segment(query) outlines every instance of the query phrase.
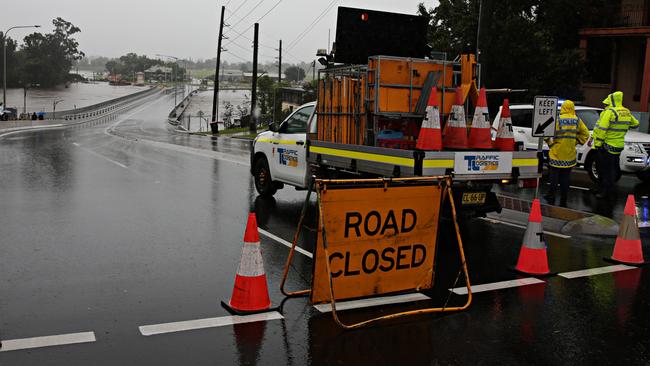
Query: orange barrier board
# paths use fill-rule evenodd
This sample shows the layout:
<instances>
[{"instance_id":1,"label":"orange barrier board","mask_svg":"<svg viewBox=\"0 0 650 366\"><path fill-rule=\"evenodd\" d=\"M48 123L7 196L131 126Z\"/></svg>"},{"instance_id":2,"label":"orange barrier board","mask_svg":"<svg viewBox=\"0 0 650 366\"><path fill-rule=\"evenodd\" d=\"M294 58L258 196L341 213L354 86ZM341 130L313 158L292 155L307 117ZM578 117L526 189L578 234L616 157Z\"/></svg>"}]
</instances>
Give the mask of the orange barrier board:
<instances>
[{"instance_id":1,"label":"orange barrier board","mask_svg":"<svg viewBox=\"0 0 650 366\"><path fill-rule=\"evenodd\" d=\"M434 261L442 190L438 185L370 188L334 188L321 191L319 196L330 264L335 301L396 292L431 288L433 284ZM314 272L311 295L312 303L329 302L330 298L325 249L322 235L318 235L315 253Z\"/></svg>"}]
</instances>

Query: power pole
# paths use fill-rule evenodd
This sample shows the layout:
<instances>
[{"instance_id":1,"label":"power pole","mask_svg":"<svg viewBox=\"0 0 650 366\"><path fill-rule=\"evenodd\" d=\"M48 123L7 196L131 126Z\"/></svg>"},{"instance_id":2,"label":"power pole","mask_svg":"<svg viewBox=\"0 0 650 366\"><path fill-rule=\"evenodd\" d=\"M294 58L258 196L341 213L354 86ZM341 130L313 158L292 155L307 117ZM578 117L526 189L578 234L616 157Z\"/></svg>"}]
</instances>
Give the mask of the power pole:
<instances>
[{"instance_id":1,"label":"power pole","mask_svg":"<svg viewBox=\"0 0 650 366\"><path fill-rule=\"evenodd\" d=\"M249 126L249 131L256 134L257 130L256 105L257 106L256 100L257 92L257 73L258 51L258 40L259 24L255 22L254 27L253 57L253 66L251 101L251 116Z\"/></svg>"},{"instance_id":2,"label":"power pole","mask_svg":"<svg viewBox=\"0 0 650 366\"><path fill-rule=\"evenodd\" d=\"M217 54L214 85L213 103L212 110L211 121L216 123L218 119L217 110L218 112L218 102L219 82L220 60L222 45L223 32L224 20L225 6L222 6L221 9L220 24L218 41ZM216 124L217 128L216 130L218 134L218 124Z\"/></svg>"},{"instance_id":3,"label":"power pole","mask_svg":"<svg viewBox=\"0 0 650 366\"><path fill-rule=\"evenodd\" d=\"M279 54L279 62L278 67L279 65L278 72L278 84L280 84L282 80L282 40L279 40L279 50L278 48Z\"/></svg>"}]
</instances>

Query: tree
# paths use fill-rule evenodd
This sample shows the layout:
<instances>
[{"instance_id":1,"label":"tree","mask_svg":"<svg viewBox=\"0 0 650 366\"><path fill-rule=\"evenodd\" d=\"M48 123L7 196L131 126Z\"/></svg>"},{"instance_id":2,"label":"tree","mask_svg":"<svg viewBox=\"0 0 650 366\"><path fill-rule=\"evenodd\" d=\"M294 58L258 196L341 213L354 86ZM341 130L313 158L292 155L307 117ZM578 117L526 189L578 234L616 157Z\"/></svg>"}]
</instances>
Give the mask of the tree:
<instances>
[{"instance_id":1,"label":"tree","mask_svg":"<svg viewBox=\"0 0 650 366\"><path fill-rule=\"evenodd\" d=\"M527 99L536 94L561 95L568 98L581 98L580 82L585 69L584 61L577 46L579 28L594 24L603 10L604 0L576 0L569 3L559 0L518 0L506 1L482 0L482 14L480 46L480 58L483 84L493 88L528 88ZM436 8L427 10L422 3L418 8L419 15L427 17L430 23L428 39L434 50L446 52L452 57L460 53L475 53L478 22L479 0L441 0Z\"/></svg>"},{"instance_id":2,"label":"tree","mask_svg":"<svg viewBox=\"0 0 650 366\"><path fill-rule=\"evenodd\" d=\"M79 44L72 36L80 31L79 28L59 17L52 21L55 28L52 34L32 33L24 38L24 44L19 53L21 64L20 71L22 84L37 83L44 87L52 87L63 83L69 80L69 72L74 61L81 59L85 54L78 49Z\"/></svg>"},{"instance_id":3,"label":"tree","mask_svg":"<svg viewBox=\"0 0 650 366\"><path fill-rule=\"evenodd\" d=\"M290 81L297 82L303 80L305 77L305 72L302 68L295 66L290 66L286 68L284 72L286 76L286 79Z\"/></svg>"}]
</instances>

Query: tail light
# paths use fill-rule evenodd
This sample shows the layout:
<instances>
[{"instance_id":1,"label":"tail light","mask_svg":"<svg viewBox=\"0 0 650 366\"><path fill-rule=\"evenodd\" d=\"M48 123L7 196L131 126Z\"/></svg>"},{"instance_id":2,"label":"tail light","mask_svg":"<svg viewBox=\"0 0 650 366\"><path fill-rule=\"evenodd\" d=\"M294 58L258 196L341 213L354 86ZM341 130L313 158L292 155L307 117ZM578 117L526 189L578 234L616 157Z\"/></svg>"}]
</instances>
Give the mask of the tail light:
<instances>
[{"instance_id":1,"label":"tail light","mask_svg":"<svg viewBox=\"0 0 650 366\"><path fill-rule=\"evenodd\" d=\"M520 179L518 182L519 187L522 188L536 188L537 186L537 179L535 178L529 178L527 179Z\"/></svg>"}]
</instances>

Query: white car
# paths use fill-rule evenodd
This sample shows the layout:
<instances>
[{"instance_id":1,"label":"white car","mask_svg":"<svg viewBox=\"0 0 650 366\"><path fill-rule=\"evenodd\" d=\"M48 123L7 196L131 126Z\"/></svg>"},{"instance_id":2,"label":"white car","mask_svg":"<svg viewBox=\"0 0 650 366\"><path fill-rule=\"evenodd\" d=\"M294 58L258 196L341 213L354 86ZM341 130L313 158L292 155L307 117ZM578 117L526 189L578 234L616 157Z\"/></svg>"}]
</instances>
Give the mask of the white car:
<instances>
[{"instance_id":1,"label":"white car","mask_svg":"<svg viewBox=\"0 0 650 366\"><path fill-rule=\"evenodd\" d=\"M620 158L620 164L621 172L636 174L638 178L645 182L650 182L650 134L629 130L625 136L625 146ZM532 136L533 105L529 104L510 105L511 116L515 141L521 142L526 150L537 150L538 144L538 138ZM598 174L595 167L594 160L595 154L592 150L591 137L586 144L577 146L577 158L578 164L584 167L594 182L598 182ZM598 108L575 105L577 115L584 122L590 131L595 127L602 109ZM493 138L498 127L501 111L501 107L493 122ZM544 143L544 150L548 150L548 146Z\"/></svg>"},{"instance_id":2,"label":"white car","mask_svg":"<svg viewBox=\"0 0 650 366\"><path fill-rule=\"evenodd\" d=\"M251 145L251 170L258 193L264 196L271 196L286 183L301 189L307 187L310 178L306 154L307 131L310 127L315 134L315 123L311 123L314 113L316 102L310 102L299 107L278 126L272 125L269 131L262 132L255 139Z\"/></svg>"}]
</instances>

